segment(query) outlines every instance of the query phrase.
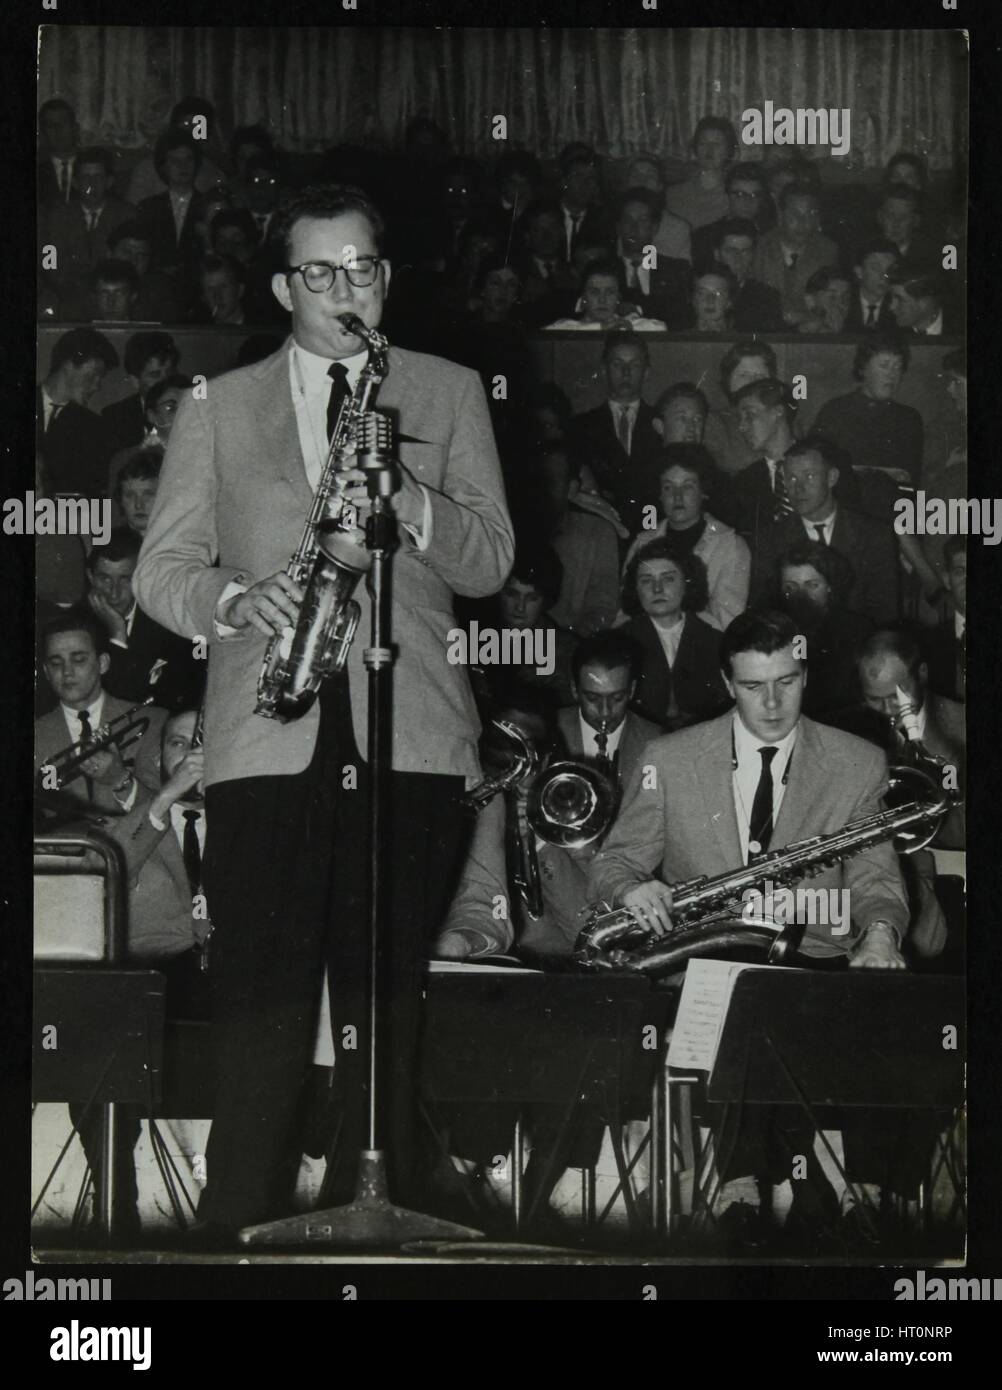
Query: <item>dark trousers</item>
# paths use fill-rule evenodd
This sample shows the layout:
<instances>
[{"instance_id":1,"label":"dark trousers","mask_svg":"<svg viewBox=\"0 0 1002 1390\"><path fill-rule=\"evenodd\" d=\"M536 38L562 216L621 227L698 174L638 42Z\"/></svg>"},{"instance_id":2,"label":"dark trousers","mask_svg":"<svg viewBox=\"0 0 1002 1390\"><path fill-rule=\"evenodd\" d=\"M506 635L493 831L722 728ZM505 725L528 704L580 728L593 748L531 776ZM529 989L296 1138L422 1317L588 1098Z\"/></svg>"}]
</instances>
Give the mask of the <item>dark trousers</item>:
<instances>
[{"instance_id":1,"label":"dark trousers","mask_svg":"<svg viewBox=\"0 0 1002 1390\"><path fill-rule=\"evenodd\" d=\"M211 945L212 1028L210 1049L215 1088L214 1119L207 1150L207 1184L199 1216L232 1227L259 1222L287 1210L299 1163L294 1131L300 1094L312 1057L323 965L328 965L336 1052L335 1097L341 1118L337 1165L329 1190L337 1203L353 1193L359 1148L367 1146L367 770L355 746L346 683L337 681L321 697L320 729L311 765L300 774L242 779L210 786L206 801L208 835L202 871L214 930ZM460 804L462 777L394 772L389 778L384 841L378 848L386 912L380 976L383 986L380 1039L385 1063L378 1105L380 1146L388 1150L392 1196L400 1202L413 1190L418 1166L417 1087L424 963L458 876L466 828Z\"/></svg>"}]
</instances>

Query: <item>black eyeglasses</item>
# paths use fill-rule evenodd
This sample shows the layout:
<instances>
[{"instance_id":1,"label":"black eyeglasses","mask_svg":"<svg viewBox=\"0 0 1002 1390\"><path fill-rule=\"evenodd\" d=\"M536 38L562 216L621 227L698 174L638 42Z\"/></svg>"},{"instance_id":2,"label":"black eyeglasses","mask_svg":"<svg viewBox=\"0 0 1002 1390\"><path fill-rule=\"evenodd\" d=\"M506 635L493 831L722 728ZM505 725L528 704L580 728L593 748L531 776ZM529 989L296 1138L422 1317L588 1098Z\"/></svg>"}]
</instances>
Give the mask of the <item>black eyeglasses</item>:
<instances>
[{"instance_id":1,"label":"black eyeglasses","mask_svg":"<svg viewBox=\"0 0 1002 1390\"><path fill-rule=\"evenodd\" d=\"M307 288L314 293L324 293L333 286L338 270L343 270L351 286L358 288L368 287L374 283L383 258L378 256L356 257L351 265L337 266L328 262L312 262L286 268L286 275L300 274Z\"/></svg>"}]
</instances>

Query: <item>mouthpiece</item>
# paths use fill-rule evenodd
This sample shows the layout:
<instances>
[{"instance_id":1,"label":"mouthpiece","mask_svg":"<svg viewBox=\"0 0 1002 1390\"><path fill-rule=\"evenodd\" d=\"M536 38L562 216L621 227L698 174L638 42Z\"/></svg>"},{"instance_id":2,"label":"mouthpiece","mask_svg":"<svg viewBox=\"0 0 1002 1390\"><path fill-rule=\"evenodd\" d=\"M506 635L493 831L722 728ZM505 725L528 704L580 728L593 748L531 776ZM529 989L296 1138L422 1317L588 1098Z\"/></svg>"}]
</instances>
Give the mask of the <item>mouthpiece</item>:
<instances>
[{"instance_id":1,"label":"mouthpiece","mask_svg":"<svg viewBox=\"0 0 1002 1390\"><path fill-rule=\"evenodd\" d=\"M350 313L346 313L338 316L338 320L346 331L368 342L370 331L363 321L356 315Z\"/></svg>"},{"instance_id":2,"label":"mouthpiece","mask_svg":"<svg viewBox=\"0 0 1002 1390\"><path fill-rule=\"evenodd\" d=\"M898 710L897 723L910 741L921 741L921 733L918 721L916 706L907 694L897 685L895 691L895 700Z\"/></svg>"}]
</instances>

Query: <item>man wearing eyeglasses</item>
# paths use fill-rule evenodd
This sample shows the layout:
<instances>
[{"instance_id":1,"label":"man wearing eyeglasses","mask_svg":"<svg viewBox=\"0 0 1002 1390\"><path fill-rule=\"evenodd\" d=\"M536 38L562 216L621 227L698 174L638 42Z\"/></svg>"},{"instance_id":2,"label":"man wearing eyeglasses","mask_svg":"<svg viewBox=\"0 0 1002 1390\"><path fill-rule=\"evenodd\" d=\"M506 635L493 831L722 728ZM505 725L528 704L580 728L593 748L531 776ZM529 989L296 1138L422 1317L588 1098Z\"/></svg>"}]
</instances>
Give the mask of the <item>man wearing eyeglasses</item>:
<instances>
[{"instance_id":1,"label":"man wearing eyeglasses","mask_svg":"<svg viewBox=\"0 0 1002 1390\"><path fill-rule=\"evenodd\" d=\"M335 1202L350 1198L365 1130L366 732L369 601L363 585L355 593L363 611L344 675L325 682L319 701L303 717L286 725L253 713L267 639L295 625L303 593L284 571L300 540L338 411L368 359L364 345L338 318L349 311L376 328L391 280L380 213L359 189L322 184L292 196L277 215L273 239L284 258L271 290L292 319L290 339L273 357L208 382L204 400L190 399L178 413L135 582L139 602L177 633L203 633L211 646L205 724L206 807L212 832L204 858L204 881L215 931L212 946L215 1119L207 1153L208 1184L200 1211L207 1241L226 1243L233 1229L287 1212L297 1164L289 1161L297 1099L312 1052L323 965L328 967L336 1052L333 1084L342 1133L329 1189ZM393 500L400 533L392 574L392 765L389 824L381 851L389 928L385 947L393 1007L384 1011L388 1065L379 1105L394 1201L419 1205L425 1173L416 1138L415 1101L423 963L462 861L465 831L459 804L467 779L477 778L478 723L465 669L446 660L454 594L479 597L499 590L512 564L513 540L484 392L475 373L450 362L392 347L375 405L392 418L400 482ZM368 505L363 473L349 469L343 493L364 521Z\"/></svg>"}]
</instances>

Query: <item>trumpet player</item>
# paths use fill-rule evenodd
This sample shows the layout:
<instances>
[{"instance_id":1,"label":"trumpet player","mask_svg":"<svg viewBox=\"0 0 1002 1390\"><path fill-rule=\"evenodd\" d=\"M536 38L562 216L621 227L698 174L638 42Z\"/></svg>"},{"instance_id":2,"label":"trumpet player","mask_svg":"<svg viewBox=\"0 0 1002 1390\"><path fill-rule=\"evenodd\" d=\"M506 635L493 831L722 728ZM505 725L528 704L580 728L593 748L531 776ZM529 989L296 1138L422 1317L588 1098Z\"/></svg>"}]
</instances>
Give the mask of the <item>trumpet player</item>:
<instances>
[{"instance_id":1,"label":"trumpet player","mask_svg":"<svg viewBox=\"0 0 1002 1390\"><path fill-rule=\"evenodd\" d=\"M41 634L42 669L59 701L57 708L36 721L34 733L34 765L43 789L51 789L46 771L56 756L74 745L86 744L105 724L127 713L131 705L107 693L102 682L110 664L105 633L94 617L85 612L74 610L51 620ZM67 805L83 811L96 810L116 812L130 809L137 795L137 784L130 757L127 761L114 742L83 762L82 776L70 783L63 794ZM166 714L163 710L150 706L147 738L156 739Z\"/></svg>"},{"instance_id":2,"label":"trumpet player","mask_svg":"<svg viewBox=\"0 0 1002 1390\"><path fill-rule=\"evenodd\" d=\"M335 1034L355 1027L360 1045L338 1051L333 1084L343 1127L329 1186L334 1202L351 1198L365 1130L364 988L367 814L365 637L371 620L368 594L359 586L360 625L344 674L331 678L303 717L287 724L255 714L257 684L269 638L296 626L304 591L285 570L299 543L342 407L354 392L367 361L366 342L340 321L349 312L371 330L379 326L391 278L383 218L365 192L341 185L317 185L292 195L275 217L270 235L277 262L270 289L291 320L291 338L267 360L211 380L203 399L188 398L178 412L134 584L140 605L179 635L205 634L211 646L205 720L206 811L210 825L203 875L213 924L213 1064L217 1091L199 1239L226 1246L236 1228L287 1212L291 1196L282 1176L299 1096L311 1055L323 968L327 963ZM478 597L497 592L511 568L514 546L486 400L476 373L440 359L391 347L375 407L392 413L400 484L393 501L400 532L392 583L393 695L390 816L383 856L387 898L387 968L393 983L382 1106L393 1201L429 1206L415 1104L423 964L461 865L466 827L460 802L467 781L479 778L476 713L465 669L446 660L454 594ZM347 467L340 476L342 500L364 521L369 501L362 470Z\"/></svg>"}]
</instances>

